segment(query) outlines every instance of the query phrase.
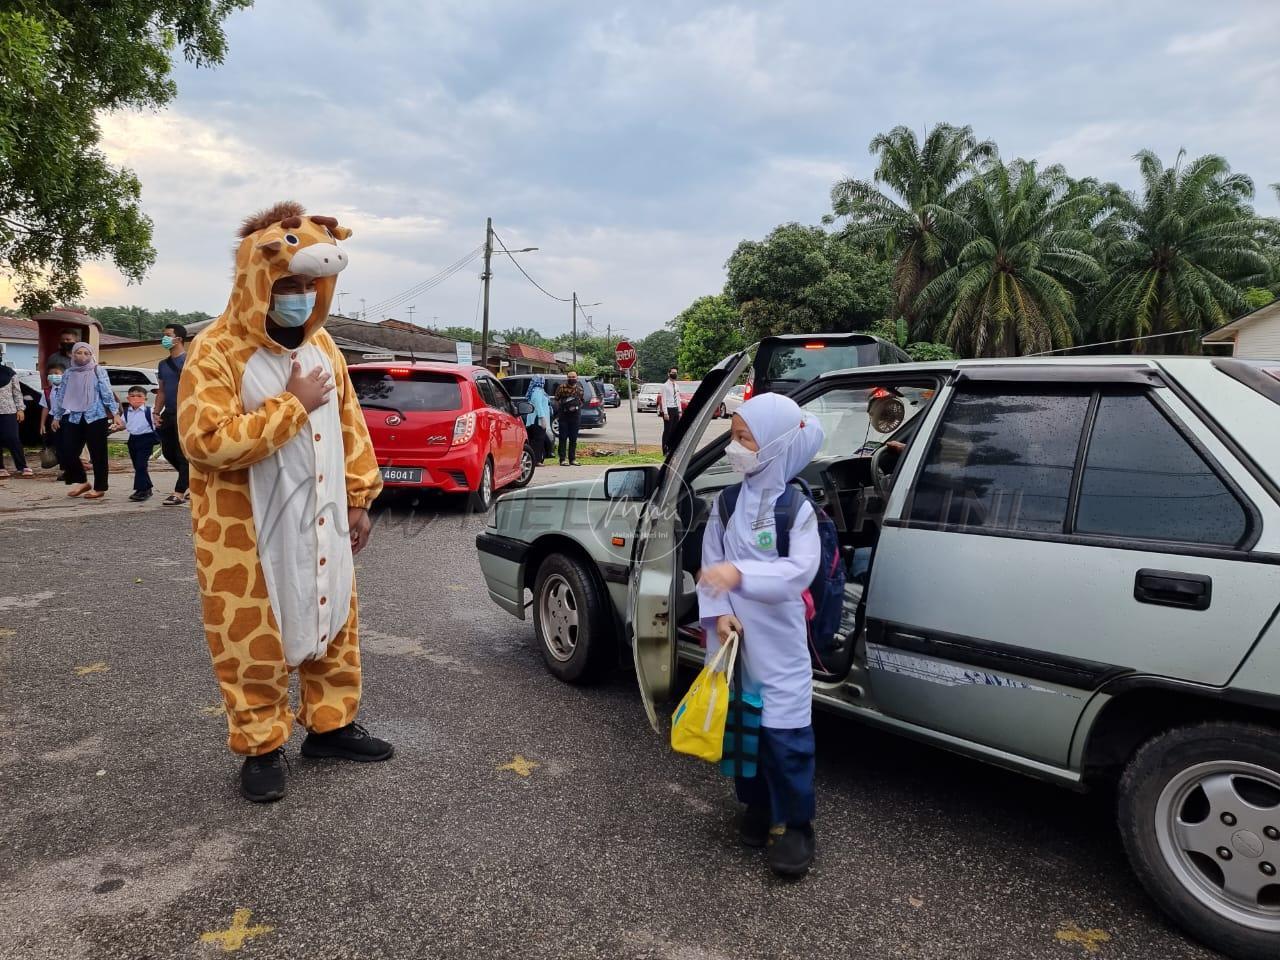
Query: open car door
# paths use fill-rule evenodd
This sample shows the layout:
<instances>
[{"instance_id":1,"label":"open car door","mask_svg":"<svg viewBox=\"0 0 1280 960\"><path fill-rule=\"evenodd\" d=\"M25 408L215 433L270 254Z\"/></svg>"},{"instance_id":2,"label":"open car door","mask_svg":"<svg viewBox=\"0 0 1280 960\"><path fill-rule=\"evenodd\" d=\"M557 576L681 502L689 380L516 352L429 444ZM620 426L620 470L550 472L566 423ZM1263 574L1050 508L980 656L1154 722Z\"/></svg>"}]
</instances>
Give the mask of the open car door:
<instances>
[{"instance_id":1,"label":"open car door","mask_svg":"<svg viewBox=\"0 0 1280 960\"><path fill-rule=\"evenodd\" d=\"M627 621L631 633L636 674L645 711L655 732L660 732L655 703L670 698L676 666L676 632L678 625L672 615L679 587L681 526L679 520L680 499L687 493L683 474L708 423L750 362L750 349L727 357L705 376L678 425L676 442L659 475L656 491L647 503L638 524L630 583Z\"/></svg>"}]
</instances>

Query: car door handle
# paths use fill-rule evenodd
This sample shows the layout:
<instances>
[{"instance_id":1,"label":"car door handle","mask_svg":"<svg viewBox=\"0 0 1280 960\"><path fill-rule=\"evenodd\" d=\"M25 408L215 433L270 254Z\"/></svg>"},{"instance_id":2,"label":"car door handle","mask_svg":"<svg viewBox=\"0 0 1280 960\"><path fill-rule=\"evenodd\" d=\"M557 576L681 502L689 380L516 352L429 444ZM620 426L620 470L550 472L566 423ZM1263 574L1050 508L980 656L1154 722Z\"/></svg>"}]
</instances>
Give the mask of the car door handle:
<instances>
[{"instance_id":1,"label":"car door handle","mask_svg":"<svg viewBox=\"0 0 1280 960\"><path fill-rule=\"evenodd\" d=\"M1212 578L1208 576L1152 569L1140 569L1135 576L1134 597L1138 602L1202 611L1210 607L1212 592Z\"/></svg>"}]
</instances>

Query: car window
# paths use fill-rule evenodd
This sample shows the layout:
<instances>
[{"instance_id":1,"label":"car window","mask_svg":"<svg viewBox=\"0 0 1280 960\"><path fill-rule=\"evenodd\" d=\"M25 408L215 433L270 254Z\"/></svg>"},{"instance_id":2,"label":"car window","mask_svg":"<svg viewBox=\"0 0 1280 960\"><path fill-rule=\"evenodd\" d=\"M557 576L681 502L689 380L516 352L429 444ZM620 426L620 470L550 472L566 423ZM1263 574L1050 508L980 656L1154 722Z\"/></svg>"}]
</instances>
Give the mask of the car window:
<instances>
[{"instance_id":1,"label":"car window","mask_svg":"<svg viewBox=\"0 0 1280 960\"><path fill-rule=\"evenodd\" d=\"M451 411L460 409L463 403L459 379L451 374L420 371L405 371L371 369L363 370L356 369L349 371L358 401L364 406L397 410L403 413L410 412Z\"/></svg>"},{"instance_id":2,"label":"car window","mask_svg":"<svg viewBox=\"0 0 1280 960\"><path fill-rule=\"evenodd\" d=\"M1234 545L1244 540L1249 520L1240 503L1195 448L1145 395L1101 396L1086 456L1075 526L1076 532L1207 544Z\"/></svg>"},{"instance_id":3,"label":"car window","mask_svg":"<svg viewBox=\"0 0 1280 960\"><path fill-rule=\"evenodd\" d=\"M876 365L881 362L879 346L874 342L837 344L816 341L809 343L792 343L775 345L771 348L765 375L767 381L783 380L798 383L809 381L826 372L862 366Z\"/></svg>"},{"instance_id":4,"label":"car window","mask_svg":"<svg viewBox=\"0 0 1280 960\"><path fill-rule=\"evenodd\" d=\"M151 383L142 371L108 367L107 371L109 382L113 386L143 385L148 387Z\"/></svg>"},{"instance_id":5,"label":"car window","mask_svg":"<svg viewBox=\"0 0 1280 960\"><path fill-rule=\"evenodd\" d=\"M478 390L484 403L491 408L502 410L501 402L498 396L498 390L493 380L486 376L476 376L475 381Z\"/></svg>"},{"instance_id":6,"label":"car window","mask_svg":"<svg viewBox=\"0 0 1280 960\"><path fill-rule=\"evenodd\" d=\"M1087 392L1072 393L1022 392L995 393L958 391L947 409L927 455L910 504L909 519L911 523L1043 533L1064 533L1076 456L1090 396Z\"/></svg>"},{"instance_id":7,"label":"car window","mask_svg":"<svg viewBox=\"0 0 1280 960\"><path fill-rule=\"evenodd\" d=\"M514 406L511 401L510 397L501 381L496 381L491 378L485 378L493 396L493 400L490 405L507 414L512 416L516 415Z\"/></svg>"}]
</instances>

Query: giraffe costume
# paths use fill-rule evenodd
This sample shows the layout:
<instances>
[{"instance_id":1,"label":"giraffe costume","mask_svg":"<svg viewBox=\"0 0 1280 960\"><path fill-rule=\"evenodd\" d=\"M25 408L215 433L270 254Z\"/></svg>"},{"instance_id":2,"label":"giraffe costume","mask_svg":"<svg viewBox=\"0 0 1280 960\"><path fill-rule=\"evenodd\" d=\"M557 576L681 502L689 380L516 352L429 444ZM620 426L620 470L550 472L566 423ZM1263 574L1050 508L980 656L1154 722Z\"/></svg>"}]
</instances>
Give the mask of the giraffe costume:
<instances>
[{"instance_id":1,"label":"giraffe costume","mask_svg":"<svg viewBox=\"0 0 1280 960\"><path fill-rule=\"evenodd\" d=\"M297 717L307 730L323 734L354 721L361 694L357 604L347 507L367 508L381 490L381 475L344 359L323 327L346 255L334 242L352 234L332 217L306 216L298 204L283 203L245 221L236 255L234 288L225 311L192 344L180 383L178 419L181 444L191 464L190 488L195 555L207 641L226 707L231 751L255 757L280 747L290 734L289 674L295 667L300 674L301 706ZM289 275L316 277L316 301L295 348L284 347L267 334L273 282ZM285 387L296 359L305 374L318 365L334 379L335 391L310 414Z\"/></svg>"}]
</instances>

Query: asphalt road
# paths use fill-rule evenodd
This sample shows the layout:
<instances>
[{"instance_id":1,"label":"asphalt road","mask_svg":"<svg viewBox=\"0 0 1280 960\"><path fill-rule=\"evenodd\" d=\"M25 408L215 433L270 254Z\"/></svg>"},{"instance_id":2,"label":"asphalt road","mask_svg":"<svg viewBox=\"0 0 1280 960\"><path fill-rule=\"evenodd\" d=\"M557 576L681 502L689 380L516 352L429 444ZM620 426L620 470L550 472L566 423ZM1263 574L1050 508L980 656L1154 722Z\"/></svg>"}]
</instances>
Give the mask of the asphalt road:
<instances>
[{"instance_id":1,"label":"asphalt road","mask_svg":"<svg viewBox=\"0 0 1280 960\"><path fill-rule=\"evenodd\" d=\"M611 444L630 444L632 440L631 422L626 401L620 407L607 409L607 422L603 428L586 430L580 433L580 442L589 445L594 441L607 442ZM660 446L663 422L654 412L636 412L636 439L640 446ZM708 428L707 437L714 436L716 431L728 430L729 422L726 418L712 421Z\"/></svg>"},{"instance_id":2,"label":"asphalt road","mask_svg":"<svg viewBox=\"0 0 1280 960\"><path fill-rule=\"evenodd\" d=\"M1165 925L1128 871L1105 798L1085 798L831 718L818 721L819 863L807 881L792 885L771 878L760 855L735 845L729 787L710 766L672 755L648 727L628 676L591 690L558 684L542 668L531 629L487 602L472 543L483 522L435 500L420 510L402 504L381 514L372 545L359 561L365 690L361 720L397 744L396 758L378 766L303 761L293 739L289 798L265 808L243 802L202 635L186 511L152 506L107 514L10 514L0 522L0 664L3 670L0 777L0 957L18 958L213 957L331 958L486 957L728 958L796 957L1168 960L1211 957Z\"/></svg>"}]
</instances>

